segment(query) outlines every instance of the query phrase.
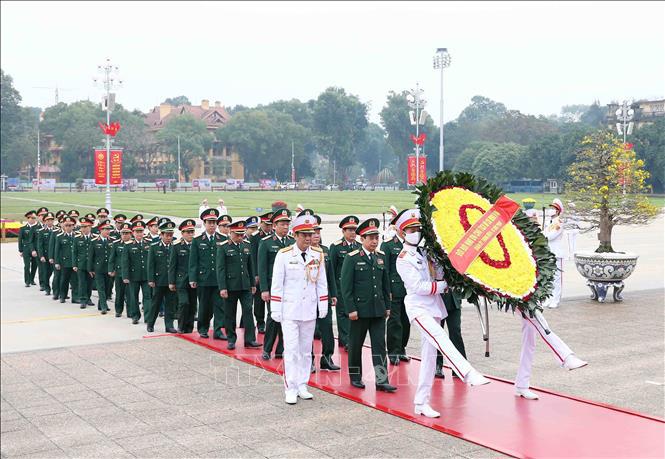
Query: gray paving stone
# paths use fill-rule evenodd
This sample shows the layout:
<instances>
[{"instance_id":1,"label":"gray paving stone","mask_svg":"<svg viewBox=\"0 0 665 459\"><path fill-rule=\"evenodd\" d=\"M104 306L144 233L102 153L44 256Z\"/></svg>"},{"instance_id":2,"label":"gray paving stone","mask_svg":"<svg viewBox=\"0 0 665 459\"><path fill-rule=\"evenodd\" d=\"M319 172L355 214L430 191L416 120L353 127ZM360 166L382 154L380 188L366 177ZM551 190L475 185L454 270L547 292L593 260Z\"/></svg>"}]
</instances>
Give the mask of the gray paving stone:
<instances>
[{"instance_id":1,"label":"gray paving stone","mask_svg":"<svg viewBox=\"0 0 665 459\"><path fill-rule=\"evenodd\" d=\"M24 408L20 409L21 414L27 418L31 419L43 416L65 413L69 412L68 408L64 405L60 403L51 403L47 404Z\"/></svg>"},{"instance_id":2,"label":"gray paving stone","mask_svg":"<svg viewBox=\"0 0 665 459\"><path fill-rule=\"evenodd\" d=\"M21 417L14 419L5 419L4 412L0 419L0 430L3 434L6 432L10 432L14 431L27 429L33 426L31 424L27 419Z\"/></svg>"},{"instance_id":3,"label":"gray paving stone","mask_svg":"<svg viewBox=\"0 0 665 459\"><path fill-rule=\"evenodd\" d=\"M0 443L0 450L5 457L30 454L48 450L55 450L59 448L41 432L35 426L30 427L30 428L2 433L2 440Z\"/></svg>"},{"instance_id":4,"label":"gray paving stone","mask_svg":"<svg viewBox=\"0 0 665 459\"><path fill-rule=\"evenodd\" d=\"M67 448L63 448L64 452L70 457L75 458L130 458L135 457L126 451L119 445L113 441L109 440L99 442L81 445Z\"/></svg>"}]
</instances>

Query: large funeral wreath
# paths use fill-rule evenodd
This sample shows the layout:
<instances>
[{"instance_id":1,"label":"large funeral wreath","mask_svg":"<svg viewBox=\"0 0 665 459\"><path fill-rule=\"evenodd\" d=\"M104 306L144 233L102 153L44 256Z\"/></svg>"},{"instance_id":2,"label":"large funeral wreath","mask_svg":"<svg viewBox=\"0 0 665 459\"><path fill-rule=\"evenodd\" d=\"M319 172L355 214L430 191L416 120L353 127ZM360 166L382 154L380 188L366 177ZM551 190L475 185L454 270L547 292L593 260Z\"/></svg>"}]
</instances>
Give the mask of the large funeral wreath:
<instances>
[{"instance_id":1,"label":"large funeral wreath","mask_svg":"<svg viewBox=\"0 0 665 459\"><path fill-rule=\"evenodd\" d=\"M476 304L482 296L508 310L518 308L532 316L536 309L542 309L541 304L551 295L553 278L556 267L555 257L549 250L547 240L536 223L532 223L521 209L471 264L463 275L454 269L447 255L464 234L492 205L503 194L502 190L482 178L466 173L455 173L445 170L417 187L417 203L421 211L422 231L428 253L444 267L446 280L451 288L469 301Z\"/></svg>"}]
</instances>

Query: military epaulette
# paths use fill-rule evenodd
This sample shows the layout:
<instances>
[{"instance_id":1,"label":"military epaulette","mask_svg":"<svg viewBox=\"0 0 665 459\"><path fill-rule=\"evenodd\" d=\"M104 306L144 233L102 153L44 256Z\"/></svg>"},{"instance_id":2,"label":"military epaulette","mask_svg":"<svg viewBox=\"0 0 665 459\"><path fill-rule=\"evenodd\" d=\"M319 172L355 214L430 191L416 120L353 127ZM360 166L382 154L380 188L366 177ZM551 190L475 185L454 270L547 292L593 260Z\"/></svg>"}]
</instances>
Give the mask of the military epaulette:
<instances>
[{"instance_id":1,"label":"military epaulette","mask_svg":"<svg viewBox=\"0 0 665 459\"><path fill-rule=\"evenodd\" d=\"M229 241L228 239L218 244L220 245L217 246L222 246L228 243Z\"/></svg>"},{"instance_id":2,"label":"military epaulette","mask_svg":"<svg viewBox=\"0 0 665 459\"><path fill-rule=\"evenodd\" d=\"M77 238L81 238L82 236L83 235L79 232L78 232L74 234L74 237Z\"/></svg>"},{"instance_id":3,"label":"military epaulette","mask_svg":"<svg viewBox=\"0 0 665 459\"><path fill-rule=\"evenodd\" d=\"M151 242L150 245L153 246L157 245L162 241L154 241L156 242Z\"/></svg>"},{"instance_id":4,"label":"military epaulette","mask_svg":"<svg viewBox=\"0 0 665 459\"><path fill-rule=\"evenodd\" d=\"M177 240L177 241L173 243L173 245L177 245L180 244L183 240L184 239L181 239Z\"/></svg>"},{"instance_id":5,"label":"military epaulette","mask_svg":"<svg viewBox=\"0 0 665 459\"><path fill-rule=\"evenodd\" d=\"M91 240L95 240L100 238L101 236L98 234L93 234L92 238L91 239Z\"/></svg>"},{"instance_id":6,"label":"military epaulette","mask_svg":"<svg viewBox=\"0 0 665 459\"><path fill-rule=\"evenodd\" d=\"M133 240L129 240L124 242L126 243L124 244L132 244L136 242Z\"/></svg>"},{"instance_id":7,"label":"military epaulette","mask_svg":"<svg viewBox=\"0 0 665 459\"><path fill-rule=\"evenodd\" d=\"M348 252L348 256L353 256L357 255L360 251L357 249L353 251L349 253Z\"/></svg>"},{"instance_id":8,"label":"military epaulette","mask_svg":"<svg viewBox=\"0 0 665 459\"><path fill-rule=\"evenodd\" d=\"M279 253L285 253L291 251L294 246L292 245L289 246L284 248L283 248L279 250Z\"/></svg>"},{"instance_id":9,"label":"military epaulette","mask_svg":"<svg viewBox=\"0 0 665 459\"><path fill-rule=\"evenodd\" d=\"M385 253L378 249L376 249L376 253L381 255L385 255Z\"/></svg>"},{"instance_id":10,"label":"military epaulette","mask_svg":"<svg viewBox=\"0 0 665 459\"><path fill-rule=\"evenodd\" d=\"M331 244L334 245L336 245L334 246L342 244L343 240L341 239L335 241Z\"/></svg>"},{"instance_id":11,"label":"military epaulette","mask_svg":"<svg viewBox=\"0 0 665 459\"><path fill-rule=\"evenodd\" d=\"M273 236L269 234L269 235L266 236L261 238L261 240L266 240L271 238Z\"/></svg>"},{"instance_id":12,"label":"military epaulette","mask_svg":"<svg viewBox=\"0 0 665 459\"><path fill-rule=\"evenodd\" d=\"M319 247L317 247L311 246L311 249L317 252L324 252L322 251L324 250Z\"/></svg>"}]
</instances>

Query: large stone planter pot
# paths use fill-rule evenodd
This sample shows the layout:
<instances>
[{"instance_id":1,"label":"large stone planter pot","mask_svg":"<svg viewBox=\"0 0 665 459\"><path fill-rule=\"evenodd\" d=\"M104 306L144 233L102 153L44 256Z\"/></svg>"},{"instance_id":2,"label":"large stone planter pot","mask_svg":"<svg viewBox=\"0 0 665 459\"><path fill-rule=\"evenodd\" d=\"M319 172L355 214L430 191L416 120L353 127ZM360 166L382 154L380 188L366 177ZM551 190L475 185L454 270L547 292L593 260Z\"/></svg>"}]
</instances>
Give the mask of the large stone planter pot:
<instances>
[{"instance_id":1,"label":"large stone planter pot","mask_svg":"<svg viewBox=\"0 0 665 459\"><path fill-rule=\"evenodd\" d=\"M581 275L587 279L587 284L592 291L591 298L600 302L604 302L609 288L614 286L613 297L615 302L619 302L623 300L621 293L624 288L624 280L630 276L634 270L636 266L638 255L630 253L612 253L579 252L574 255L576 268Z\"/></svg>"}]
</instances>

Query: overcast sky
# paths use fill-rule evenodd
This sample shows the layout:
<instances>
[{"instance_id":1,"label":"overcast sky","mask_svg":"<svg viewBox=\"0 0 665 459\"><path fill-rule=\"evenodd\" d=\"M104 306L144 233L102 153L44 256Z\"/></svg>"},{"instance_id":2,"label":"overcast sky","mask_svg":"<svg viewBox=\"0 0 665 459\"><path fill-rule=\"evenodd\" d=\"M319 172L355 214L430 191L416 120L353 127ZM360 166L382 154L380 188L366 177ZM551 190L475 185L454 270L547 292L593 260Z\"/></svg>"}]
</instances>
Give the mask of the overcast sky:
<instances>
[{"instance_id":1,"label":"overcast sky","mask_svg":"<svg viewBox=\"0 0 665 459\"><path fill-rule=\"evenodd\" d=\"M432 118L439 123L440 74L432 68L432 57L437 47L448 47L453 62L444 75L445 121L455 118L474 95L484 95L530 115L559 113L562 105L627 99L663 97L665 90L665 2L526 3L346 2L339 3L295 2L282 3L74 2L1 2L1 66L12 76L25 105L46 107L54 103L54 89L35 88L60 86L60 101L69 102L81 99L100 100L101 90L91 83L98 67L108 56L119 68L125 86L118 91L117 100L127 108L146 111L170 96L185 95L196 105L203 99L218 100L225 106L240 104L251 106L280 99L298 98L303 101L314 98L328 86L340 86L370 105L370 120L377 122L388 92L422 85Z\"/></svg>"}]
</instances>

